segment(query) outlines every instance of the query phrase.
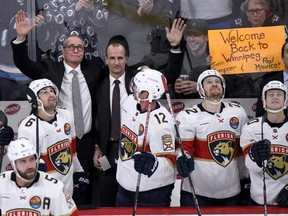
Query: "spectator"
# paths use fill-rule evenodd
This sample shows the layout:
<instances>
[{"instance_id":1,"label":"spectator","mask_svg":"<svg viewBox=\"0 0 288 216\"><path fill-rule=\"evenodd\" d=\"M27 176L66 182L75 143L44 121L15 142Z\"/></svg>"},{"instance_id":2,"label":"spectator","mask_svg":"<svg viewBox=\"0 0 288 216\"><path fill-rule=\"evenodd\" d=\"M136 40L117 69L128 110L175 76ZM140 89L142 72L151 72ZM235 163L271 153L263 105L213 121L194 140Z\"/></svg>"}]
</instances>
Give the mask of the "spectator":
<instances>
[{"instance_id":1,"label":"spectator","mask_svg":"<svg viewBox=\"0 0 288 216\"><path fill-rule=\"evenodd\" d=\"M232 25L232 27L254 27L271 26L280 25L281 23L279 18L280 17L273 13L273 12L270 8L269 2L266 0L246 0L243 5L243 12L242 16L236 19Z\"/></svg>"},{"instance_id":2,"label":"spectator","mask_svg":"<svg viewBox=\"0 0 288 216\"><path fill-rule=\"evenodd\" d=\"M176 93L176 97L181 98L198 98L197 90L196 88L196 84L198 77L202 72L202 68L206 68L207 64L208 50L208 25L206 21L202 19L196 19L194 20L188 20L186 24L186 29L184 33L185 39L186 39L185 52L181 74L188 75L187 80L183 80L180 76L176 81L174 87Z\"/></svg>"},{"instance_id":3,"label":"spectator","mask_svg":"<svg viewBox=\"0 0 288 216\"><path fill-rule=\"evenodd\" d=\"M100 187L100 206L115 206L116 196L118 184L116 180L116 166L115 159L117 159L118 147L119 139L112 139L111 133L112 115L112 94L115 85L113 80L119 80L120 82L119 86L120 90L120 108L131 92L129 89L129 85L131 78L139 71L135 70L132 70L132 66L127 67L128 58L130 53L130 48L125 37L117 35L111 38L107 46L106 53L106 63L108 66L110 75L104 79L97 91L97 111L98 116L97 119L99 127L98 128L98 142L95 148L94 159L94 166L100 171L99 175ZM166 76L169 83L174 83L180 73L180 69L183 56L180 50L174 50L172 49L169 54L169 62L165 71ZM171 29L166 28L166 34L169 41L170 45L174 46L180 44L180 43L185 26L184 21L180 19L175 19L171 28ZM111 166L111 168L103 172L103 169L98 161L102 156L106 156ZM108 192L110 196L106 196Z\"/></svg>"},{"instance_id":4,"label":"spectator","mask_svg":"<svg viewBox=\"0 0 288 216\"><path fill-rule=\"evenodd\" d=\"M85 172L91 173L93 170L93 157L95 140L95 136L92 122L95 122L96 114L95 104L96 100L94 97L96 93L96 89L105 75L103 71L102 60L98 57L99 61L83 59L84 55L84 43L82 39L74 35L64 39L62 52L65 60L60 62L55 62L52 60L46 59L39 62L35 62L30 59L27 54L26 39L27 34L36 26L35 22L31 27L27 22L25 12L20 10L16 17L16 25L17 39L11 42L13 53L14 64L20 69L20 71L32 79L49 78L59 89L59 106L65 108L74 114L78 114L74 110L72 94L72 79L73 75L72 71L76 70L79 81L81 97L79 102L82 106L83 120L84 127L79 127L85 130L81 134L76 129L76 146L78 158ZM77 129L78 125L75 121L75 126ZM90 195L86 195L87 199L89 199Z\"/></svg>"},{"instance_id":5,"label":"spectator","mask_svg":"<svg viewBox=\"0 0 288 216\"><path fill-rule=\"evenodd\" d=\"M286 87L288 87L288 41L286 41L283 45L281 50L281 54L282 60L284 64L284 70L282 71L268 73L263 76L263 81L261 85L261 92L263 88L268 82L269 82L273 80L277 80L285 84ZM262 95L259 94L259 95L256 106L256 117L259 117L264 115L265 111L263 108Z\"/></svg>"},{"instance_id":6,"label":"spectator","mask_svg":"<svg viewBox=\"0 0 288 216\"><path fill-rule=\"evenodd\" d=\"M44 162L43 166L45 171L63 182L67 188L70 195L73 195L73 174L75 174L75 184L79 184L81 178L89 180L86 173L83 172L83 169L77 157L76 148L76 137L73 116L69 111L61 108L56 108L58 98L58 89L49 79L39 79L31 82L29 86L33 93L33 95L28 95L28 99L32 104L33 109L32 114L23 120L22 120L18 130L18 138L26 138L34 147L39 146L39 157ZM81 204L80 193L74 195L76 204ZM84 191L85 182L85 180L82 189ZM38 101L33 101L34 96ZM37 128L37 121L39 122Z\"/></svg>"},{"instance_id":7,"label":"spectator","mask_svg":"<svg viewBox=\"0 0 288 216\"><path fill-rule=\"evenodd\" d=\"M266 199L268 205L276 205L288 207L288 177L286 172L280 167L287 163L286 152L288 150L287 133L288 124L284 109L286 109L287 96L287 87L281 82L276 80L272 80L263 87L262 94L262 99L264 108L266 113L262 116L247 122L243 128L240 141L245 157L245 164L249 171L251 180L251 187L250 191L251 197L250 205L261 205L265 204L264 199ZM265 195L262 189L265 185ZM265 183L263 181L265 177Z\"/></svg>"},{"instance_id":8,"label":"spectator","mask_svg":"<svg viewBox=\"0 0 288 216\"><path fill-rule=\"evenodd\" d=\"M282 23L277 15L273 13L270 7L268 0L246 0L243 4L242 14L239 18L235 19L231 26L232 28L247 27L252 27L273 26L279 25ZM258 97L261 91L260 87L264 73L255 73L252 71L248 74L241 74L232 76L228 75L227 78L227 83L230 83L227 90L234 93L228 97Z\"/></svg>"},{"instance_id":9,"label":"spectator","mask_svg":"<svg viewBox=\"0 0 288 216\"><path fill-rule=\"evenodd\" d=\"M235 7L240 4L238 2L243 0L208 0L204 1L200 0L194 0L190 1L184 0L180 0L181 4L181 8L180 15L182 18L191 19L203 19L207 21L209 26L209 29L225 29L230 28L230 23L234 20L234 16L233 11L235 12Z\"/></svg>"},{"instance_id":10,"label":"spectator","mask_svg":"<svg viewBox=\"0 0 288 216\"><path fill-rule=\"evenodd\" d=\"M124 102L121 114L121 131L119 153L119 157L117 165L117 180L119 184L119 188L117 193L116 206L133 206L138 177L138 173L143 174L139 186L138 206L170 206L170 199L176 178L175 165L175 143L174 145L175 135L174 126L171 114L162 106L158 100L165 91L162 81L162 73L149 69L145 69L136 74L131 83L131 87L135 95L130 95L128 99Z\"/></svg>"},{"instance_id":11,"label":"spectator","mask_svg":"<svg viewBox=\"0 0 288 216\"><path fill-rule=\"evenodd\" d=\"M38 164L38 155L35 149L30 142L25 139L18 139L9 143L7 155L14 170L5 172L0 175L0 182L2 186L0 190L2 208L1 209L2 215L17 214L15 215L24 214L36 214L35 211L40 215L69 215L74 216L78 215L76 206L71 196L66 188L60 180L46 173L37 170Z\"/></svg>"},{"instance_id":12,"label":"spectator","mask_svg":"<svg viewBox=\"0 0 288 216\"><path fill-rule=\"evenodd\" d=\"M245 110L238 104L230 102L222 102L225 90L225 81L218 71L212 70L205 70L199 77L197 83L197 89L204 102L186 109L178 113L176 119L179 123L179 132L183 145L183 149L187 157L183 156L179 148L176 148L177 158L177 167L178 173L184 177L182 184L180 202L181 206L194 206L194 202L192 198L191 190L187 176L190 175L193 183L198 200L200 206L236 206L240 204L240 179L247 173L244 173L245 169L242 170L243 164L241 160L239 140L242 127L248 120Z\"/></svg>"},{"instance_id":13,"label":"spectator","mask_svg":"<svg viewBox=\"0 0 288 216\"><path fill-rule=\"evenodd\" d=\"M166 32L164 26L163 28L158 26L152 30L147 36L147 41L149 41L151 49L149 53L145 54L141 61L142 62L149 67L159 71L164 71L167 66L169 58L169 54L170 44L166 37Z\"/></svg>"},{"instance_id":14,"label":"spectator","mask_svg":"<svg viewBox=\"0 0 288 216\"><path fill-rule=\"evenodd\" d=\"M123 0L109 0L108 5L109 17L107 26L108 30L111 35L115 35L115 33L123 35L129 42L131 53L128 63L129 65L133 65L139 63L145 54L149 53L150 49L149 43L146 39L147 35L157 26L161 26L164 27L169 26L169 17L171 20L171 2L164 0L141 0L137 1Z\"/></svg>"}]
</instances>

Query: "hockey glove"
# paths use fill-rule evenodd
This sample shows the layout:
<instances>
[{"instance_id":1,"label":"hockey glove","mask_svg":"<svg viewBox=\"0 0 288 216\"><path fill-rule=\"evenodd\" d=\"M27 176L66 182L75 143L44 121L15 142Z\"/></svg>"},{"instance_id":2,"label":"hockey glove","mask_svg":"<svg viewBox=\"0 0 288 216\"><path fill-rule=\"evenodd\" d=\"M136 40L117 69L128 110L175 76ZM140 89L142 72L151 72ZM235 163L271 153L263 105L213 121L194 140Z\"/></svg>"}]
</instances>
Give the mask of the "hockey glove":
<instances>
[{"instance_id":1,"label":"hockey glove","mask_svg":"<svg viewBox=\"0 0 288 216\"><path fill-rule=\"evenodd\" d=\"M133 156L134 160L134 169L138 172L148 176L149 177L151 177L154 172L155 172L157 168L159 163L157 159L153 154L146 152L142 152L142 153L138 151L139 152L135 152Z\"/></svg>"},{"instance_id":2,"label":"hockey glove","mask_svg":"<svg viewBox=\"0 0 288 216\"><path fill-rule=\"evenodd\" d=\"M182 176L184 178L188 177L188 176L194 169L194 158L192 157L189 158L185 156L181 156L177 159L176 163L178 174Z\"/></svg>"},{"instance_id":3,"label":"hockey glove","mask_svg":"<svg viewBox=\"0 0 288 216\"><path fill-rule=\"evenodd\" d=\"M260 141L259 141L251 146L249 150L249 155L252 161L257 162L255 163L260 163L264 161L269 159L270 157L270 148L271 142L269 140L265 139Z\"/></svg>"},{"instance_id":4,"label":"hockey glove","mask_svg":"<svg viewBox=\"0 0 288 216\"><path fill-rule=\"evenodd\" d=\"M0 146L9 145L9 144L14 138L14 133L13 129L9 126L2 126L0 129Z\"/></svg>"},{"instance_id":5,"label":"hockey glove","mask_svg":"<svg viewBox=\"0 0 288 216\"><path fill-rule=\"evenodd\" d=\"M278 195L277 200L278 205L282 207L288 207L288 184L286 185L285 185L283 189L282 189Z\"/></svg>"},{"instance_id":6,"label":"hockey glove","mask_svg":"<svg viewBox=\"0 0 288 216\"><path fill-rule=\"evenodd\" d=\"M73 175L74 186L73 193L73 198L74 200L78 200L83 196L85 196L86 191L87 191L90 180L89 179L89 174L85 172L75 172Z\"/></svg>"}]
</instances>

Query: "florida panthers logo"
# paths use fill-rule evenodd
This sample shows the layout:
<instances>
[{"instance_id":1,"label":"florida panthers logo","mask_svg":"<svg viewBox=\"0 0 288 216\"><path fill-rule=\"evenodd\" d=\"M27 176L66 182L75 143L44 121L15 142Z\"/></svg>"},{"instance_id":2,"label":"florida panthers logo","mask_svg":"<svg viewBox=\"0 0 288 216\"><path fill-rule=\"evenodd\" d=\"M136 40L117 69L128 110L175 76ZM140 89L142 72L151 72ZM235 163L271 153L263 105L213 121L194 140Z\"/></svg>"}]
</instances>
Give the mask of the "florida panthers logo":
<instances>
[{"instance_id":1,"label":"florida panthers logo","mask_svg":"<svg viewBox=\"0 0 288 216\"><path fill-rule=\"evenodd\" d=\"M233 159L236 152L236 148L235 135L233 132L227 131L220 131L222 132L218 132L208 135L208 147L211 155L215 162L219 164L221 166L226 167Z\"/></svg>"},{"instance_id":2,"label":"florida panthers logo","mask_svg":"<svg viewBox=\"0 0 288 216\"><path fill-rule=\"evenodd\" d=\"M276 180L285 175L288 173L288 160L287 156L283 155L272 155L268 161L266 169L268 174L274 179Z\"/></svg>"},{"instance_id":3,"label":"florida panthers logo","mask_svg":"<svg viewBox=\"0 0 288 216\"><path fill-rule=\"evenodd\" d=\"M69 139L64 141L60 142L50 147L48 150L49 157L52 164L55 169L56 170L60 173L64 175L66 175L70 169L70 168L72 164L72 157L71 152Z\"/></svg>"},{"instance_id":4,"label":"florida panthers logo","mask_svg":"<svg viewBox=\"0 0 288 216\"><path fill-rule=\"evenodd\" d=\"M121 138L120 136L121 141L119 150L119 154L122 161L123 161L131 159L133 155L137 149L138 138L136 134L124 125L123 125L121 129Z\"/></svg>"}]
</instances>

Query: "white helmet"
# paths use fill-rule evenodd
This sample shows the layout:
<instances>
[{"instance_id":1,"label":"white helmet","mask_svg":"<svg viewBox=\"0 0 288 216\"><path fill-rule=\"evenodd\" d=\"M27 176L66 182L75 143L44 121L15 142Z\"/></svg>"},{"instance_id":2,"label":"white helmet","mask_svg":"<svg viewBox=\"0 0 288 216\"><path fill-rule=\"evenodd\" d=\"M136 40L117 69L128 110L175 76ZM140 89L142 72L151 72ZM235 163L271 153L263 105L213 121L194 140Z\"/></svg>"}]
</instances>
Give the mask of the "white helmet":
<instances>
[{"instance_id":1,"label":"white helmet","mask_svg":"<svg viewBox=\"0 0 288 216\"><path fill-rule=\"evenodd\" d=\"M38 158L36 151L36 150L33 146L27 139L22 138L14 141L11 141L9 145L8 146L7 155L9 159L10 160L14 170L16 170L15 161L19 159L24 158L28 156L34 155Z\"/></svg>"},{"instance_id":2,"label":"white helmet","mask_svg":"<svg viewBox=\"0 0 288 216\"><path fill-rule=\"evenodd\" d=\"M274 113L276 113L284 109L286 109L287 97L287 88L282 82L275 80L268 82L263 88L262 93L262 97L263 107L264 109ZM266 101L265 100L267 91L272 89L278 89L284 91L285 95L285 100L284 105L281 109L277 110L273 110L267 109L266 105Z\"/></svg>"},{"instance_id":3,"label":"white helmet","mask_svg":"<svg viewBox=\"0 0 288 216\"><path fill-rule=\"evenodd\" d=\"M30 182L34 180L36 176L37 172L35 172L35 175L33 179L27 179L21 175L19 173L16 167L16 160L24 158L29 156L33 156L33 154L36 158L36 163L35 170L39 169L38 168L38 156L34 147L33 146L27 139L22 138L14 141L11 141L8 147L7 154L8 157L15 172L18 177L27 182Z\"/></svg>"},{"instance_id":4,"label":"white helmet","mask_svg":"<svg viewBox=\"0 0 288 216\"><path fill-rule=\"evenodd\" d=\"M143 69L143 70L137 73L130 83L130 90L136 94L139 100L138 94L143 91L145 91L149 92L149 95L148 100L150 101L160 99L165 91L163 84L164 80L165 84L167 82L165 76L160 72L156 70L150 69ZM162 76L163 78L163 82L162 80Z\"/></svg>"},{"instance_id":5,"label":"white helmet","mask_svg":"<svg viewBox=\"0 0 288 216\"><path fill-rule=\"evenodd\" d=\"M225 81L223 77L218 71L214 70L204 70L199 76L197 82L197 90L201 98L204 99L206 98L205 92L203 87L203 83L204 79L210 76L214 76L218 77L221 81L223 89L223 93L221 101L224 98L226 85L225 86Z\"/></svg>"},{"instance_id":6,"label":"white helmet","mask_svg":"<svg viewBox=\"0 0 288 216\"><path fill-rule=\"evenodd\" d=\"M53 88L56 96L57 97L59 92L57 87L51 80L44 78L42 79L35 80L30 83L29 87L34 93L37 99L39 99L38 94L39 91L44 88L49 86ZM32 97L27 94L28 101L31 102L32 102Z\"/></svg>"}]
</instances>

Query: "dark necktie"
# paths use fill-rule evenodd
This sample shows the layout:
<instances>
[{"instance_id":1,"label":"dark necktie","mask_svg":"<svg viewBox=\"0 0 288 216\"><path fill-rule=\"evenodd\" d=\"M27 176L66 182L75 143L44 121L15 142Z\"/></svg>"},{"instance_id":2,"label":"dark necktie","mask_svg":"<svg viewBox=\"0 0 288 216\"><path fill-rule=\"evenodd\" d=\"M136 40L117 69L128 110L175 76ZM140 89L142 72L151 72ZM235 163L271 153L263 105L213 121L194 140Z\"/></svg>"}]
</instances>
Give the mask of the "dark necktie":
<instances>
[{"instance_id":1,"label":"dark necktie","mask_svg":"<svg viewBox=\"0 0 288 216\"><path fill-rule=\"evenodd\" d=\"M119 140L120 134L120 90L119 85L120 81L119 80L115 80L114 83L115 84L114 87L112 97L112 108L111 125L111 138L114 140Z\"/></svg>"},{"instance_id":2,"label":"dark necktie","mask_svg":"<svg viewBox=\"0 0 288 216\"><path fill-rule=\"evenodd\" d=\"M72 84L72 95L73 105L74 121L76 134L79 139L81 139L84 134L84 124L83 115L81 98L80 91L79 81L76 70L72 70L71 73L73 73Z\"/></svg>"}]
</instances>

